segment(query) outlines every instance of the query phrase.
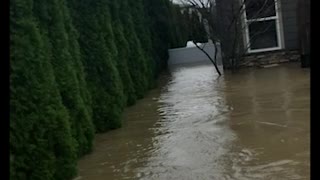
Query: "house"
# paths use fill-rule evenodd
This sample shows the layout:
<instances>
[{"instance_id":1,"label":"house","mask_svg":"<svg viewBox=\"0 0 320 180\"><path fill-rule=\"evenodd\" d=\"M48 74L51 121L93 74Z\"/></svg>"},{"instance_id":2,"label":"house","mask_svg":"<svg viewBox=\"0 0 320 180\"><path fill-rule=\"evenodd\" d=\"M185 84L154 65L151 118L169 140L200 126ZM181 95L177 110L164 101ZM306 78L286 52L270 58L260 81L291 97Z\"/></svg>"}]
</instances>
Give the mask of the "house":
<instances>
[{"instance_id":1,"label":"house","mask_svg":"<svg viewBox=\"0 0 320 180\"><path fill-rule=\"evenodd\" d=\"M235 54L239 54L243 57L239 65L253 66L257 65L277 63L289 61L299 61L301 53L305 60L308 55L310 46L308 46L310 37L310 23L309 18L310 0L216 0L215 10L218 21L218 31L220 35L221 46L224 58L227 63L230 59L235 58Z\"/></svg>"},{"instance_id":2,"label":"house","mask_svg":"<svg viewBox=\"0 0 320 180\"><path fill-rule=\"evenodd\" d=\"M300 46L301 62L301 66L304 67L310 67L310 0L298 0L298 10L297 14L298 20L299 42Z\"/></svg>"}]
</instances>

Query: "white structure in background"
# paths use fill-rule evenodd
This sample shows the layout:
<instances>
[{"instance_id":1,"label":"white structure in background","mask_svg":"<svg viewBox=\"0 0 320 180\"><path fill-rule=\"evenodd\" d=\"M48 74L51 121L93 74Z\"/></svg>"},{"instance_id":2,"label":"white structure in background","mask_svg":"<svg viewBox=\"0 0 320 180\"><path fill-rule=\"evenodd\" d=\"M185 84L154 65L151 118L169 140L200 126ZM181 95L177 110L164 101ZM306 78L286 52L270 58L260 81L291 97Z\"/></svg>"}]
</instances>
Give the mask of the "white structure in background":
<instances>
[{"instance_id":1,"label":"white structure in background","mask_svg":"<svg viewBox=\"0 0 320 180\"><path fill-rule=\"evenodd\" d=\"M192 47L196 47L196 45L192 42L194 41L188 41L186 47L187 48ZM202 46L202 44L201 43L197 43L198 46Z\"/></svg>"},{"instance_id":2,"label":"white structure in background","mask_svg":"<svg viewBox=\"0 0 320 180\"><path fill-rule=\"evenodd\" d=\"M186 47L182 48L169 49L169 57L168 64L169 66L183 64L204 63L210 63L207 65L213 65L207 56L200 50L194 45L192 41L190 42L189 40ZM203 44L198 44L200 47L204 47L204 49L210 56L214 61L214 54L215 50L214 45L211 40L207 43ZM217 45L218 51L217 55L217 59L216 59L219 70L223 73L223 66L222 61L220 44L218 42Z\"/></svg>"}]
</instances>

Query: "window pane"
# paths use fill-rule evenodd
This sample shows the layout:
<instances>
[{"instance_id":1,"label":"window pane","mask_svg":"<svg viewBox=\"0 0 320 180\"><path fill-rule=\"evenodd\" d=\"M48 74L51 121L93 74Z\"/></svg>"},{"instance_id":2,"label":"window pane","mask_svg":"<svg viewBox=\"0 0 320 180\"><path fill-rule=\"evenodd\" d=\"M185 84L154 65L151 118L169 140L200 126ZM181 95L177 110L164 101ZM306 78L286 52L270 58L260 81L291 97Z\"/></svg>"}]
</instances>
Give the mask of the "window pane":
<instances>
[{"instance_id":1,"label":"window pane","mask_svg":"<svg viewBox=\"0 0 320 180\"><path fill-rule=\"evenodd\" d=\"M275 0L243 0L245 1L246 11L246 15L248 20L251 19L263 18L267 17L276 16L275 5Z\"/></svg>"},{"instance_id":2,"label":"window pane","mask_svg":"<svg viewBox=\"0 0 320 180\"><path fill-rule=\"evenodd\" d=\"M250 23L249 28L249 34L251 47L251 50L265 48L278 47L277 37L276 22L275 20L267 20L269 21L252 22Z\"/></svg>"}]
</instances>

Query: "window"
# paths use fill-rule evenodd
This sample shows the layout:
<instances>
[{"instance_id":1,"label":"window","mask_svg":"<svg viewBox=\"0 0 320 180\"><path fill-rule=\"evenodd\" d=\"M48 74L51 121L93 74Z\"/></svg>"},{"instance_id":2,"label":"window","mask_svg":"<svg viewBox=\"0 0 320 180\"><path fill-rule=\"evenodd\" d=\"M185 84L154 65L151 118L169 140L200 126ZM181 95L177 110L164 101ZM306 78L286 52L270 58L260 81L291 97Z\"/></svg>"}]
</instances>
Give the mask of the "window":
<instances>
[{"instance_id":1,"label":"window","mask_svg":"<svg viewBox=\"0 0 320 180\"><path fill-rule=\"evenodd\" d=\"M245 44L248 49L248 53L255 52L260 52L264 51L282 49L280 34L279 17L279 9L277 0L241 0L244 4L245 35L246 42Z\"/></svg>"},{"instance_id":2,"label":"window","mask_svg":"<svg viewBox=\"0 0 320 180\"><path fill-rule=\"evenodd\" d=\"M278 47L277 35L276 28L276 24L275 20L269 20L267 21L253 22L249 25L249 29L250 45L251 50L256 49L260 49L274 47Z\"/></svg>"}]
</instances>

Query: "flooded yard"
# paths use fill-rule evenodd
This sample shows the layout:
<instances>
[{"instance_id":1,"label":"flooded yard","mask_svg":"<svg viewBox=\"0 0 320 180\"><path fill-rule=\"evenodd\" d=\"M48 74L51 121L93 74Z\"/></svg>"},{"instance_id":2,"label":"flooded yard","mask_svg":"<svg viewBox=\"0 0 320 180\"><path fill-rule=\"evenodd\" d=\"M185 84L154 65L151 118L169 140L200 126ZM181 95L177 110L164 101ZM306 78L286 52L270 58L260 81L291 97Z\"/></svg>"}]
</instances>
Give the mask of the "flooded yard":
<instances>
[{"instance_id":1,"label":"flooded yard","mask_svg":"<svg viewBox=\"0 0 320 180\"><path fill-rule=\"evenodd\" d=\"M103 134L97 135L93 152L79 161L79 176L75 179L90 180L141 179L150 180L173 180L177 179L186 180L272 180L305 180L310 179L310 75L309 69L301 69L299 64L291 63L270 68L260 69L243 69L236 73L225 72L222 77L218 77L213 66L209 64L179 67L172 68L170 73L162 76L159 88L151 91L134 106L127 109L124 114L124 124L122 128Z\"/></svg>"}]
</instances>

